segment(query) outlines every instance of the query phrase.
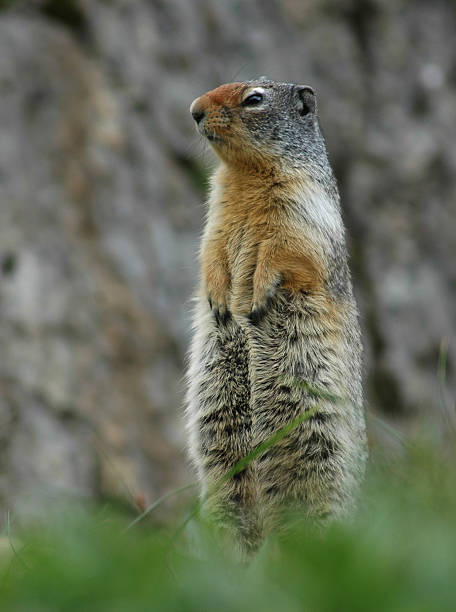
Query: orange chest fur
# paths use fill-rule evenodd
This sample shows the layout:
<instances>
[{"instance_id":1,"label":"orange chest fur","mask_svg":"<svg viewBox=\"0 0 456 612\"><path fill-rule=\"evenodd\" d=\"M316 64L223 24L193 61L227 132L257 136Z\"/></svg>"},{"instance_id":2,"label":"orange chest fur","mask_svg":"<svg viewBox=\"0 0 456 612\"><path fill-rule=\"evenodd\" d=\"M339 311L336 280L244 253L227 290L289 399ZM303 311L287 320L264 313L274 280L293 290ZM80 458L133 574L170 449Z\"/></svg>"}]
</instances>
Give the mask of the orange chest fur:
<instances>
[{"instance_id":1,"label":"orange chest fur","mask_svg":"<svg viewBox=\"0 0 456 612\"><path fill-rule=\"evenodd\" d=\"M292 221L287 215L281 202L271 202L267 194L257 193L253 198L253 193L247 189L242 191L231 189L222 200L223 206L219 212L216 231L217 241L221 250L220 255L226 259L233 287L237 287L239 291L250 291L259 256L260 248L267 244L271 254L269 263L281 272L283 278L282 286L291 290L321 291L326 269L312 239L304 227Z\"/></svg>"}]
</instances>

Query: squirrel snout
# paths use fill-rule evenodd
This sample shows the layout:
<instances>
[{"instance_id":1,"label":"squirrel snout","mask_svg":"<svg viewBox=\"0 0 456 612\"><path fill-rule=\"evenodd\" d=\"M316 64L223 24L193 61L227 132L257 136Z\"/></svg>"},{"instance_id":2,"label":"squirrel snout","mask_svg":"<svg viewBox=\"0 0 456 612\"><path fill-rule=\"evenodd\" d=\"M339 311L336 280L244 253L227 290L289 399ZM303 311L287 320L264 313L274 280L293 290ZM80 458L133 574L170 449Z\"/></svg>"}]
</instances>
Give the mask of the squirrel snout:
<instances>
[{"instance_id":1,"label":"squirrel snout","mask_svg":"<svg viewBox=\"0 0 456 612\"><path fill-rule=\"evenodd\" d=\"M198 125L203 118L205 114L205 112L201 110L196 110L192 112L192 116Z\"/></svg>"},{"instance_id":2,"label":"squirrel snout","mask_svg":"<svg viewBox=\"0 0 456 612\"><path fill-rule=\"evenodd\" d=\"M204 117L205 115L205 111L201 106L200 102L200 98L196 98L192 103L190 107L190 114L191 112L193 118L196 122L198 125Z\"/></svg>"}]
</instances>

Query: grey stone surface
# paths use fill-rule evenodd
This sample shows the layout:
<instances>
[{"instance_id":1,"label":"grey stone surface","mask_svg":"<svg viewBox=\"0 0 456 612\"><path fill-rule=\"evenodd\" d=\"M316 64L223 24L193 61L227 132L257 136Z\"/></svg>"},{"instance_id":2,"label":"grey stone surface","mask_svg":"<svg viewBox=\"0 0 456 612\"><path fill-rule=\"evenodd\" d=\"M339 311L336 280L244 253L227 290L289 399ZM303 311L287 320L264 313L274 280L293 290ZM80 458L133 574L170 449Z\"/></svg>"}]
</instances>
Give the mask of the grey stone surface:
<instances>
[{"instance_id":1,"label":"grey stone surface","mask_svg":"<svg viewBox=\"0 0 456 612\"><path fill-rule=\"evenodd\" d=\"M438 410L437 362L442 338L449 339L448 401L454 401L456 307L456 181L456 4L448 2L375 0L271 1L166 0L73 0L66 3L47 0L12 3L0 13L0 385L0 503L3 508L22 507L38 488L88 496L144 497L146 502L193 477L187 471L182 410L184 357L188 341L191 293L197 277L195 261L204 212L204 186L212 156L196 135L187 108L195 96L224 82L260 76L311 84L317 91L323 128L342 193L356 291L360 304L366 351L365 395L372 411L405 421L433 416Z\"/></svg>"}]
</instances>

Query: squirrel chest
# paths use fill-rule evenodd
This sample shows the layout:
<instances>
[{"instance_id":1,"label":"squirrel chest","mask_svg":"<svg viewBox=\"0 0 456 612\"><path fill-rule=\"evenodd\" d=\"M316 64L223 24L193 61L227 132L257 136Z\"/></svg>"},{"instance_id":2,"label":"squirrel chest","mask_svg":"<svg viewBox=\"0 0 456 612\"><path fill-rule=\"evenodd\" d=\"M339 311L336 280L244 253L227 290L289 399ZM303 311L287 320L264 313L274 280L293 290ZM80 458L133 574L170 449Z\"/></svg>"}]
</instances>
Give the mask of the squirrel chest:
<instances>
[{"instance_id":1,"label":"squirrel chest","mask_svg":"<svg viewBox=\"0 0 456 612\"><path fill-rule=\"evenodd\" d=\"M274 275L273 282L276 289L280 287L293 291L323 292L324 262L319 261L318 252L291 200L286 200L284 187L277 188L269 181L261 180L240 185L229 176L221 175L214 199L210 203L209 217L210 221L206 244L202 251L203 265L224 269L226 274L226 289L228 306L233 314L247 314L251 307L255 292L254 279L260 285L263 277L270 272Z\"/></svg>"}]
</instances>

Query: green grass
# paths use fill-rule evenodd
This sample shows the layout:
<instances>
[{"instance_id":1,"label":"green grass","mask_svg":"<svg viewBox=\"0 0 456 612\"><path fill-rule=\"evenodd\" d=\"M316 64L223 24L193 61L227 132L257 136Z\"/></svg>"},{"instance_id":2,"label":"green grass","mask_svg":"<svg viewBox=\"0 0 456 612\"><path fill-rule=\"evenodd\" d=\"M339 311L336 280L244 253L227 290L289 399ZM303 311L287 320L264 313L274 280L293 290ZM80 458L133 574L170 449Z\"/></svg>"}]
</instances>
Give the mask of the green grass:
<instances>
[{"instance_id":1,"label":"green grass","mask_svg":"<svg viewBox=\"0 0 456 612\"><path fill-rule=\"evenodd\" d=\"M359 509L350 522L335 523L324 532L317 532L300 517L289 517L279 532L270 536L256 557L248 564L240 563L230 542L217 536L215 527L202 520L205 499L185 504L180 513L166 524L158 524L154 513L160 505L189 492L190 485L163 496L141 514L130 516L106 504L101 510L77 502L24 526L8 514L0 541L0 610L15 612L90 611L129 612L153 610L186 612L259 610L264 611L404 611L408 612L456 610L456 460L454 422L454 408L447 405L443 390L445 385L446 344L442 344L438 373L442 391L438 402L445 429L428 428L427 435L412 441L378 419L372 421L373 428L381 426L387 439L373 447ZM212 488L212 492L285 436L318 409L318 401L312 410L300 416L255 448ZM306 389L315 399L336 402L340 399L306 384Z\"/></svg>"},{"instance_id":2,"label":"green grass","mask_svg":"<svg viewBox=\"0 0 456 612\"><path fill-rule=\"evenodd\" d=\"M180 529L188 509L166 526L154 524L152 511L128 529L133 519L106 507L102 510L82 506L62 511L27 529L16 527L13 520L4 526L3 543L0 554L0 611L135 611L139 610L178 611L254 610L273 611L329 610L342 611L432 611L456 609L456 473L453 453L440 453L429 443L419 445L407 444L395 455L374 450L359 511L351 523L333 525L325 534L316 534L306 525L291 521L282 534L271 537L250 565L239 564L230 550L220 548L210 526L204 524L197 513Z\"/></svg>"}]
</instances>

